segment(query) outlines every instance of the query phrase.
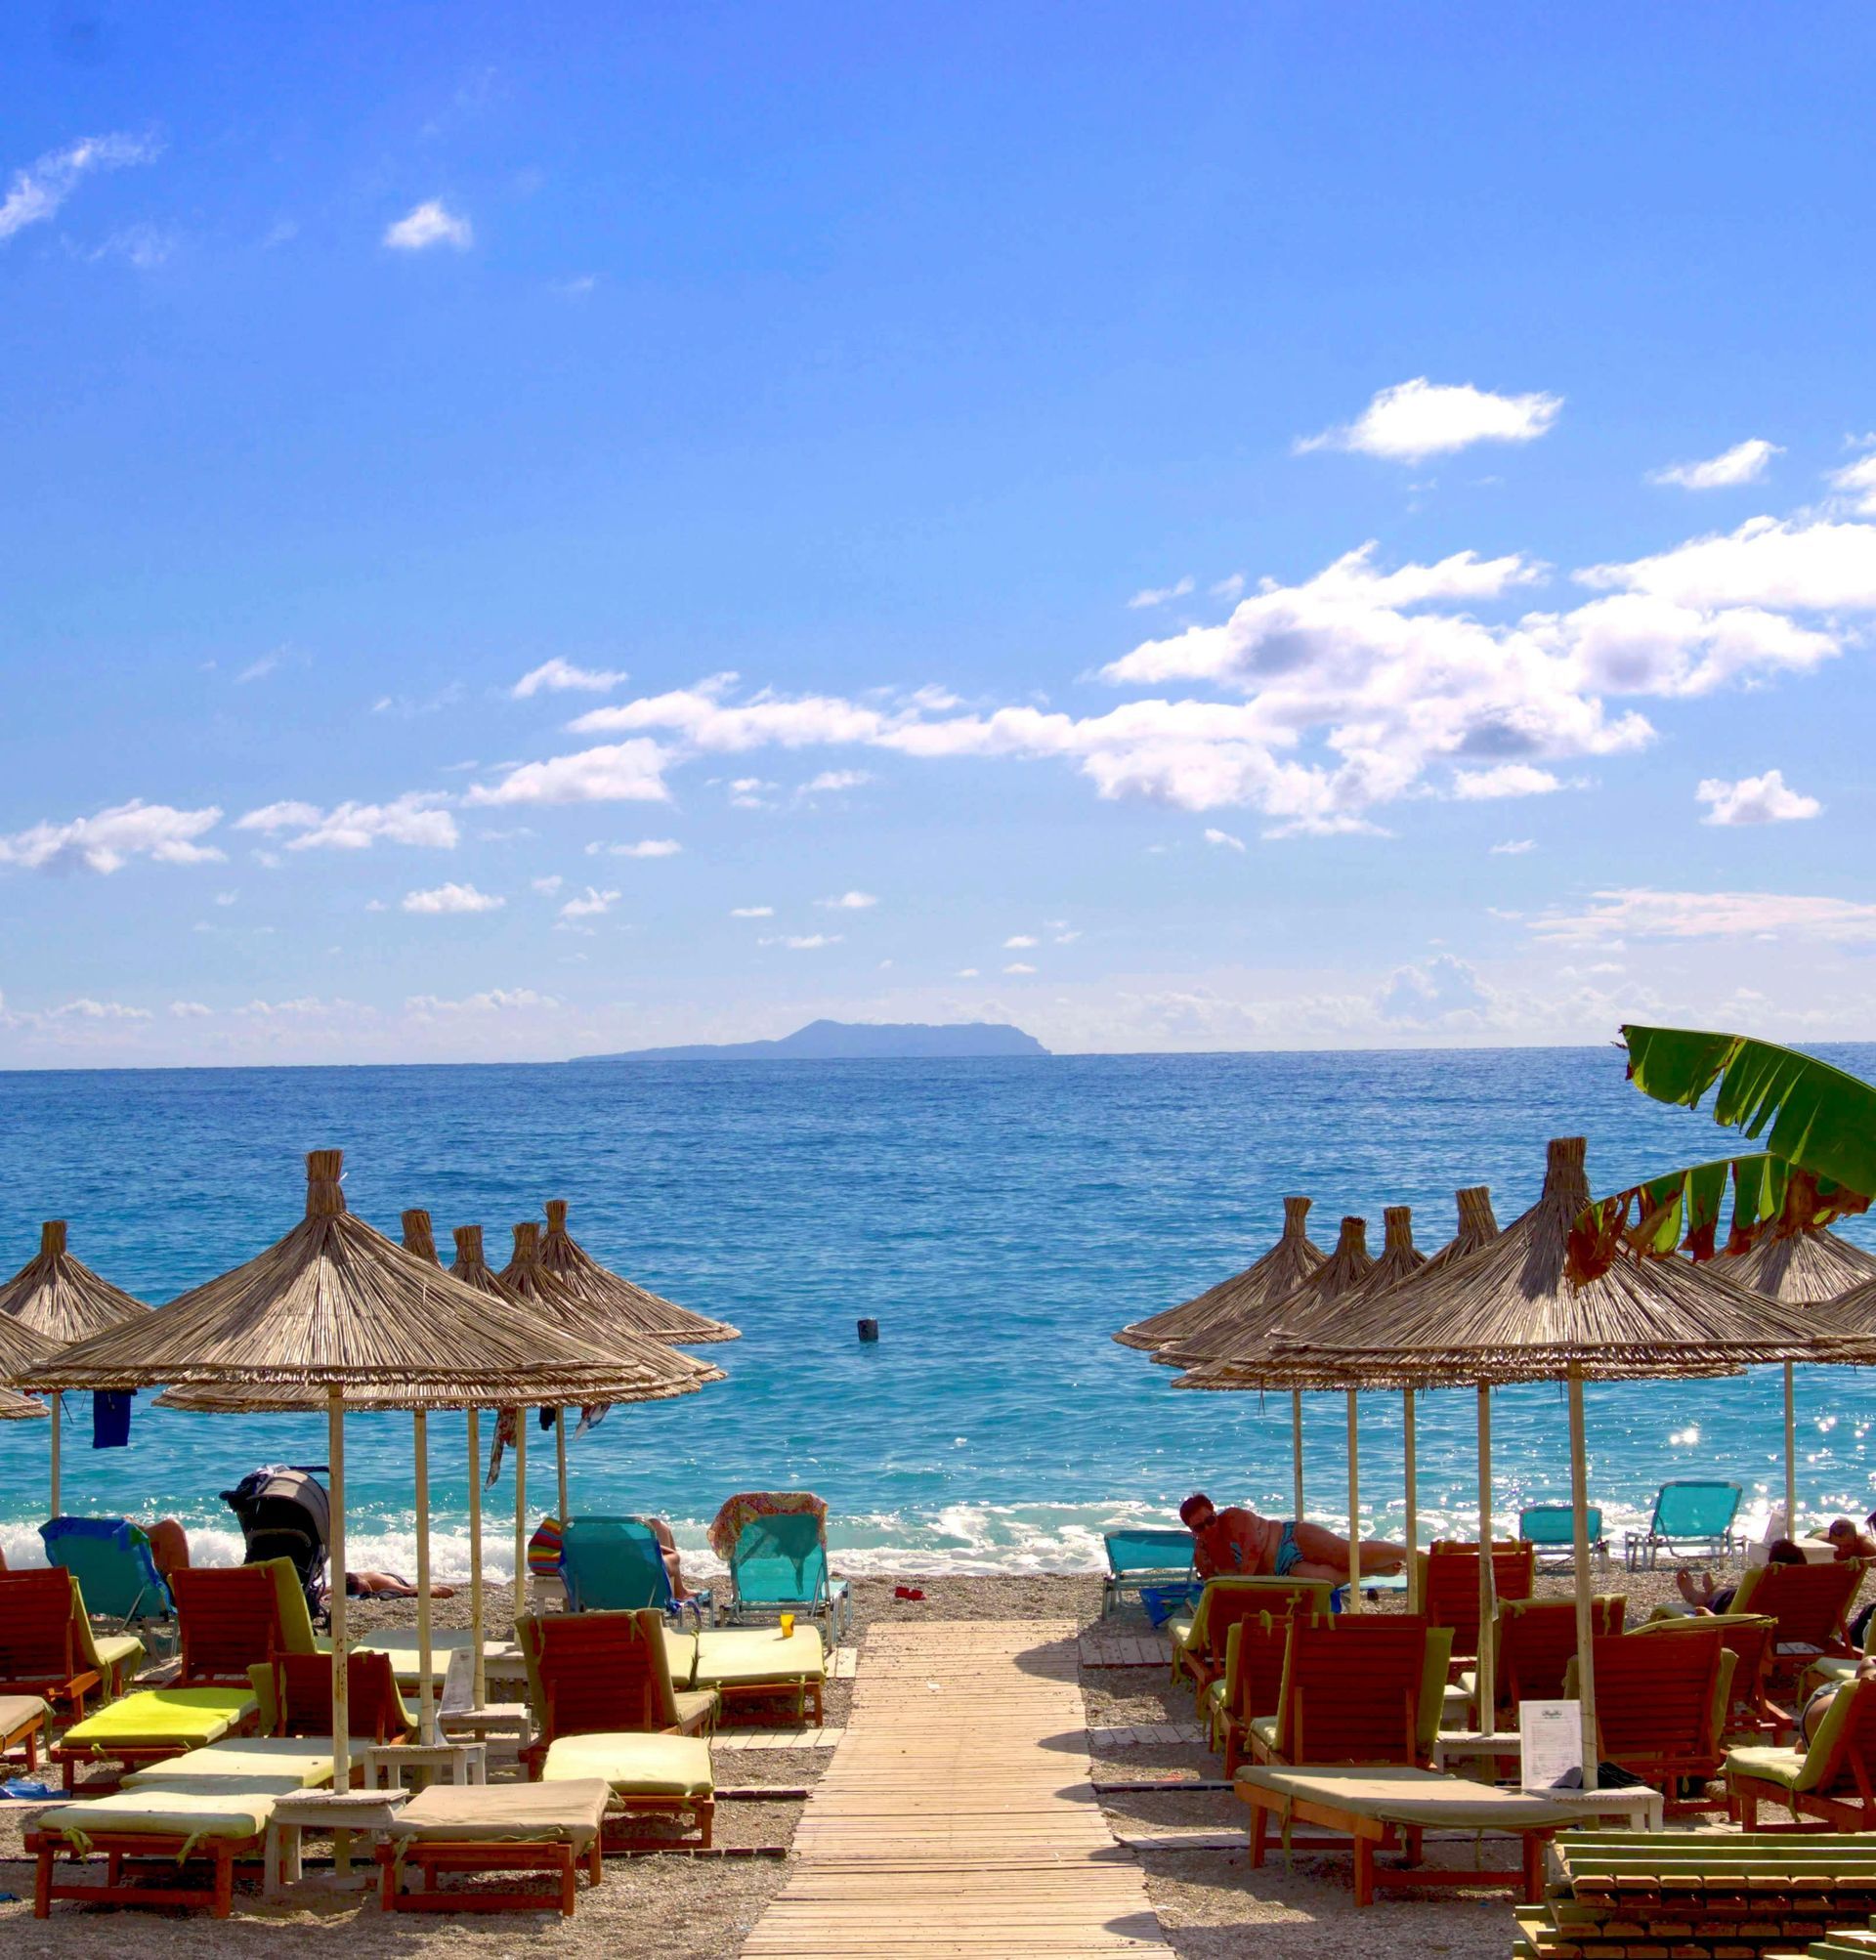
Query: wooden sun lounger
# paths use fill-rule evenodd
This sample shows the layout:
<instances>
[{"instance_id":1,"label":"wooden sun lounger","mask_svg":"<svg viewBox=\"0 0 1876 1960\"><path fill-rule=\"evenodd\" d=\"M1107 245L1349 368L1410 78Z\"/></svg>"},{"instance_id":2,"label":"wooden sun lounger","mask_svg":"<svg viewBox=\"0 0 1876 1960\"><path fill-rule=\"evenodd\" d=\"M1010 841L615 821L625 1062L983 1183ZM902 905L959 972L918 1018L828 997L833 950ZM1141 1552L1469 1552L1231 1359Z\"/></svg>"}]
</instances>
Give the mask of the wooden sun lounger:
<instances>
[{"instance_id":1,"label":"wooden sun lounger","mask_svg":"<svg viewBox=\"0 0 1876 1960\"><path fill-rule=\"evenodd\" d=\"M612 1793L606 1781L594 1778L521 1785L432 1785L400 1810L378 1849L381 1907L387 1911L464 1911L539 1910L547 1901L537 1889L443 1890L437 1883L441 1873L539 1872L558 1882L558 1904L563 1917L576 1913L577 1865L585 1861L591 1886L603 1881L602 1827ZM402 1880L408 1870L418 1873L421 1888L406 1891Z\"/></svg>"},{"instance_id":2,"label":"wooden sun lounger","mask_svg":"<svg viewBox=\"0 0 1876 1960\"><path fill-rule=\"evenodd\" d=\"M1258 1767L1240 1769L1234 1782L1237 1797L1251 1807L1250 1862L1255 1868L1263 1864L1272 1816L1285 1831L1292 1820L1314 1824L1351 1839L1354 1853L1354 1895L1357 1907L1371 1905L1377 1887L1459 1886L1514 1890L1526 1903L1537 1904L1544 1896L1544 1849L1556 1832L1582 1821L1583 1810L1413 1767L1357 1765L1300 1768ZM1515 1837L1521 1853L1519 1873L1427 1867L1419 1864L1423 1832L1433 1827ZM1407 1869L1378 1869L1374 1858L1380 1851L1402 1851L1412 1862Z\"/></svg>"},{"instance_id":3,"label":"wooden sun lounger","mask_svg":"<svg viewBox=\"0 0 1876 1960\"><path fill-rule=\"evenodd\" d=\"M37 1770L39 1746L51 1715L50 1707L44 1699L33 1695L0 1695L0 1753L9 1752L17 1746L23 1746L26 1771L31 1774Z\"/></svg>"}]
</instances>

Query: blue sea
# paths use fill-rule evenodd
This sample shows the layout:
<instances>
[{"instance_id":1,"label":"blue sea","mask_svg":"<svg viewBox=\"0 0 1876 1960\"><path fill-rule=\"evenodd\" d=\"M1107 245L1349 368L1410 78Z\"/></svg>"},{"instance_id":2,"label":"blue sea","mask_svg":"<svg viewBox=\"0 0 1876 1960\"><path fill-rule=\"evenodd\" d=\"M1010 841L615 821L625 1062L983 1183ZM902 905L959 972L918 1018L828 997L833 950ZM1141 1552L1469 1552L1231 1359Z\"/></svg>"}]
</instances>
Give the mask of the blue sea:
<instances>
[{"instance_id":1,"label":"blue sea","mask_svg":"<svg viewBox=\"0 0 1876 1960\"><path fill-rule=\"evenodd\" d=\"M1095 1566L1103 1526L1166 1516L1192 1487L1289 1513L1288 1400L1174 1391L1171 1374L1107 1336L1244 1266L1270 1243L1287 1191L1313 1196L1312 1235L1326 1250L1344 1212L1366 1215L1377 1250L1384 1204L1411 1203L1423 1251L1451 1235L1455 1186L1488 1182L1503 1223L1536 1197L1549 1135L1585 1132L1599 1191L1729 1146L1706 1116L1650 1105L1625 1085L1622 1053L1613 1048L1059 1058L1002 1062L753 1063L267 1069L0 1074L0 1272L32 1256L42 1217L66 1216L78 1257L154 1304L256 1254L301 1215L305 1149L343 1146L350 1207L395 1236L403 1208L429 1208L439 1230L481 1221L493 1256L549 1196L571 1200L573 1231L596 1257L677 1301L737 1324L744 1339L705 1350L730 1379L678 1401L620 1409L571 1447L575 1510L663 1514L694 1551L721 1498L742 1488L809 1487L826 1497L842 1569L915 1572L1061 1570ZM94 1453L84 1398L71 1398L64 1462L67 1511L183 1518L202 1557L237 1556L238 1539L217 1494L260 1462L324 1462L323 1417L192 1416L150 1409L142 1396L128 1448ZM1639 1517L1665 1477L1713 1471L1738 1480L1759 1507L1781 1476L1780 1384L1766 1372L1718 1383L1598 1385L1589 1391L1593 1489L1614 1526ZM1863 1373L1801 1373L1802 1502L1861 1515L1876 1490L1876 1387ZM347 1424L352 1563L408 1570L412 1545L408 1418L359 1416ZM1497 1395L1495 1456L1500 1516L1568 1484L1559 1391L1537 1385ZM1470 1391L1421 1398L1422 1530L1465 1521L1474 1484L1474 1397ZM44 1427L0 1425L0 1547L11 1561L34 1557L47 1496ZM467 1474L459 1416L431 1424L439 1576L467 1572ZM1400 1526L1400 1398L1363 1398L1362 1484L1370 1530ZM1311 1513L1333 1522L1346 1515L1343 1402L1310 1397L1306 1460ZM487 1570L510 1571L511 1468L490 1500ZM535 1430L529 1490L552 1508L552 1451ZM1846 1067L1876 1074L1876 1046L1829 1050ZM856 1341L861 1316L880 1322L877 1345Z\"/></svg>"}]
</instances>

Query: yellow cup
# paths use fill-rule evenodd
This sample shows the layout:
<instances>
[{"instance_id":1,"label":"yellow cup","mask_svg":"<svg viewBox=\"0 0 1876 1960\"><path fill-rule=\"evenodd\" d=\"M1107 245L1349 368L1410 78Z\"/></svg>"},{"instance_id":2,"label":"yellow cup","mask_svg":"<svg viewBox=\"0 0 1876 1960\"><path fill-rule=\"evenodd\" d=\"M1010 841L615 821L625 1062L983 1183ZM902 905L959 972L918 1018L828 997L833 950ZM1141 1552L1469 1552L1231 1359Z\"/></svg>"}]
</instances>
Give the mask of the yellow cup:
<instances>
[{"instance_id":1,"label":"yellow cup","mask_svg":"<svg viewBox=\"0 0 1876 1960\"><path fill-rule=\"evenodd\" d=\"M795 1623L795 1615L791 1612L783 1612L779 1617L780 1630L781 1638L786 1640L791 1638Z\"/></svg>"}]
</instances>

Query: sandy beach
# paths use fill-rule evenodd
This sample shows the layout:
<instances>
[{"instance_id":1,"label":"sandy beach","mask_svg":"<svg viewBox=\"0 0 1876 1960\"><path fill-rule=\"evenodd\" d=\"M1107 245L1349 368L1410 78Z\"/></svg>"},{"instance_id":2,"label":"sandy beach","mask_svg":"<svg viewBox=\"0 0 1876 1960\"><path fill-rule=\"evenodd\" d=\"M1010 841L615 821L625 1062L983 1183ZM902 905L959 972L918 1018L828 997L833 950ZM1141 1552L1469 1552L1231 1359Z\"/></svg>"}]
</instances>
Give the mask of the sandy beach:
<instances>
[{"instance_id":1,"label":"sandy beach","mask_svg":"<svg viewBox=\"0 0 1876 1960\"><path fill-rule=\"evenodd\" d=\"M716 1843L766 1854L613 1858L597 1891L582 1891L576 1919L517 1914L387 1919L365 1895L308 1892L289 1901L264 1903L254 1883L238 1894L234 1920L215 1928L202 1915L142 1909L128 1916L61 1903L48 1923L30 1917L31 1866L20 1857L21 1833L37 1806L9 1804L0 1820L0 1918L9 1950L27 1954L94 1955L108 1941L159 1956L212 1945L230 1954L391 1954L411 1948L501 1954L544 1944L565 1952L649 1957L680 1950L704 1960L731 1960L784 1878L801 1799L759 1793L811 1787L830 1757L824 1748L717 1749ZM1172 1947L1194 1960L1242 1952L1252 1926L1263 1951L1326 1960L1354 1932L1349 1859L1326 1854L1250 1870L1243 1843L1244 1810L1227 1790L1102 1794L1103 1811L1115 1834L1128 1839L1195 1832L1237 1841L1227 1848L1140 1851L1150 1897ZM854 1639L864 1670L868 1628L888 1620L1072 1620L1087 1632L1092 1652L1151 1634L1134 1611L1101 1623L1099 1579L1082 1575L916 1578L922 1600L897 1599L891 1577L854 1582ZM1192 1699L1157 1667L1084 1666L1080 1675L1097 1785L1166 1778L1216 1779L1219 1762L1196 1742L1140 1738L1142 1726L1192 1724ZM1513 1925L1506 1899L1459 1896L1388 1897L1362 1915L1359 1934L1368 1950L1502 1955ZM1598 1577L1598 1590L1625 1594L1631 1624L1674 1595L1672 1569L1627 1575L1618 1565ZM415 1608L406 1600L355 1607L364 1625L411 1625ZM829 1682L826 1716L830 1730L844 1725L852 1693L848 1681ZM439 1626L467 1624L466 1596L437 1603ZM500 1627L510 1606L506 1589L490 1590L490 1626ZM1540 1594L1567 1594L1568 1577L1543 1576ZM1456 1860L1471 1858L1471 1845L1453 1848Z\"/></svg>"}]
</instances>

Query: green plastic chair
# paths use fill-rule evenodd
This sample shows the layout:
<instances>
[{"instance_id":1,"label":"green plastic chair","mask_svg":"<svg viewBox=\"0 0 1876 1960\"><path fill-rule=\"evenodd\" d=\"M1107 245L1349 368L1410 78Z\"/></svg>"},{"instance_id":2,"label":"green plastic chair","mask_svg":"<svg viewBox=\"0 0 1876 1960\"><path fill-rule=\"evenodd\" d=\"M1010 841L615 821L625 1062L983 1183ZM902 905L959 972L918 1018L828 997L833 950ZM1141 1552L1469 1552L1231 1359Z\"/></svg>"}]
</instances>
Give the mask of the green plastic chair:
<instances>
[{"instance_id":1,"label":"green plastic chair","mask_svg":"<svg viewBox=\"0 0 1876 1960\"><path fill-rule=\"evenodd\" d=\"M751 1519L742 1528L729 1559L732 1592L731 1618L739 1620L751 1611L766 1613L792 1612L828 1623L831 1643L837 1643L851 1620L849 1584L830 1576L827 1549L820 1518L810 1513L783 1513Z\"/></svg>"},{"instance_id":2,"label":"green plastic chair","mask_svg":"<svg viewBox=\"0 0 1876 1960\"><path fill-rule=\"evenodd\" d=\"M1571 1504L1537 1504L1520 1510L1517 1536L1536 1548L1538 1566L1560 1565L1573 1557L1575 1511ZM1592 1554L1607 1560L1608 1551L1600 1506L1589 1505L1585 1513L1589 1546Z\"/></svg>"},{"instance_id":3,"label":"green plastic chair","mask_svg":"<svg viewBox=\"0 0 1876 1960\"><path fill-rule=\"evenodd\" d=\"M660 1542L649 1524L640 1518L623 1516L579 1516L569 1521L561 1543L560 1571L573 1612L657 1610L675 1618L689 1605L701 1626L705 1609L714 1607L707 1588L679 1602L672 1592Z\"/></svg>"},{"instance_id":4,"label":"green plastic chair","mask_svg":"<svg viewBox=\"0 0 1876 1960\"><path fill-rule=\"evenodd\" d=\"M1102 1534L1109 1570L1103 1578L1101 1618L1108 1617L1129 1591L1138 1595L1145 1586L1174 1587L1194 1581L1193 1541L1186 1529L1139 1527Z\"/></svg>"},{"instance_id":5,"label":"green plastic chair","mask_svg":"<svg viewBox=\"0 0 1876 1960\"><path fill-rule=\"evenodd\" d=\"M1731 1530L1743 1494L1738 1484L1718 1479L1688 1479L1666 1482L1659 1490L1650 1521L1645 1531L1625 1534L1625 1558L1630 1571L1642 1564L1652 1570L1660 1550L1678 1553L1683 1548L1700 1549L1710 1557L1724 1556L1744 1549L1744 1539Z\"/></svg>"},{"instance_id":6,"label":"green plastic chair","mask_svg":"<svg viewBox=\"0 0 1876 1960\"><path fill-rule=\"evenodd\" d=\"M58 1517L39 1527L50 1564L68 1570L78 1582L90 1614L126 1627L175 1619L175 1607L170 1591L156 1567L149 1539L143 1528L123 1519L69 1516Z\"/></svg>"}]
</instances>

